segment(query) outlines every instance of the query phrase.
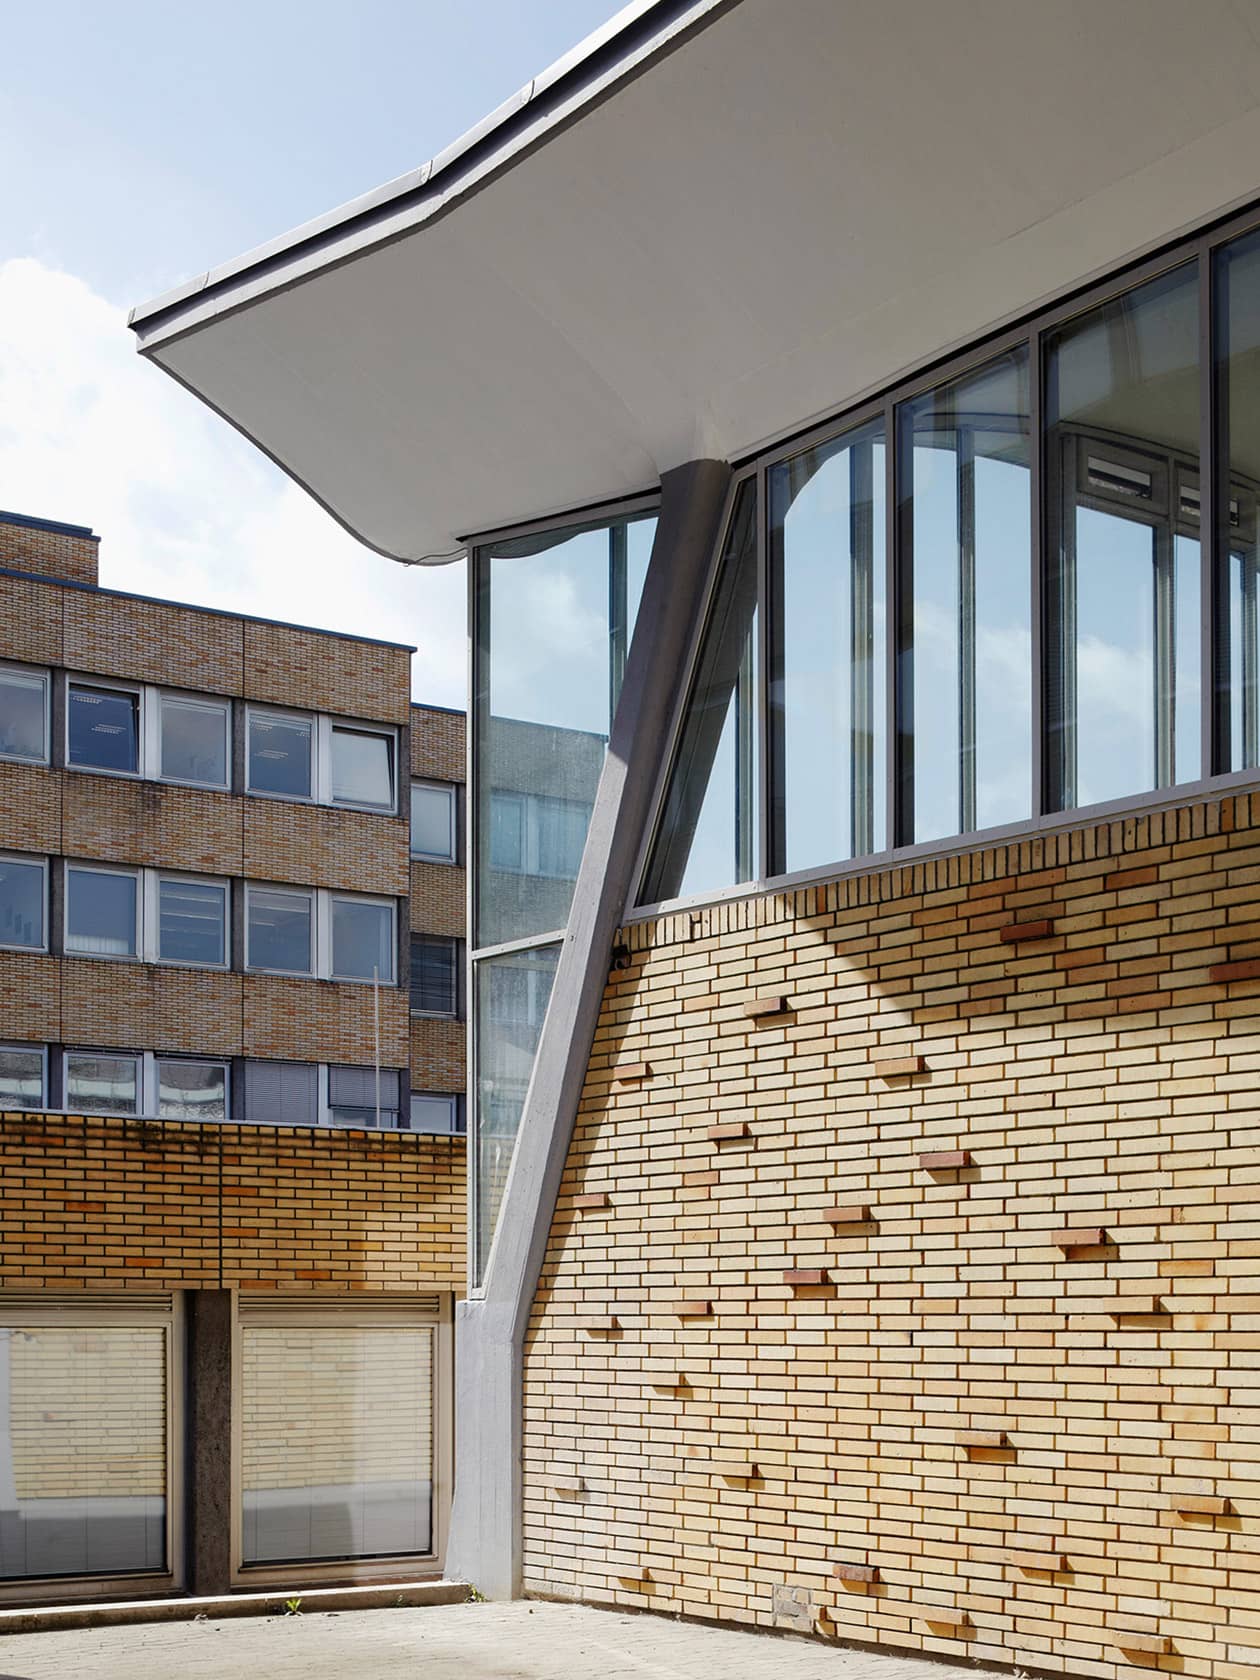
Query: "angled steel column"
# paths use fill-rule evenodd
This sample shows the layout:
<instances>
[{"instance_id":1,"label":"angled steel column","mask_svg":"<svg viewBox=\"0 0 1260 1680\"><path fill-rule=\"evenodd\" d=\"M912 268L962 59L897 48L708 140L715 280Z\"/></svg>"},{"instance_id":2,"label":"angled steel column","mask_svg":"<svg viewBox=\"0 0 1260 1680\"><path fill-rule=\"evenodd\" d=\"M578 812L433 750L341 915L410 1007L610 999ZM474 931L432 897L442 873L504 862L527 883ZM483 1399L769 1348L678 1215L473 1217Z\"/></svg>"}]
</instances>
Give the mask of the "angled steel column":
<instances>
[{"instance_id":1,"label":"angled steel column","mask_svg":"<svg viewBox=\"0 0 1260 1680\"><path fill-rule=\"evenodd\" d=\"M456 1475L446 1572L499 1599L520 1596L522 1575L522 1497L521 1476L523 1345L608 974L613 936L623 913L669 727L699 615L731 470L722 462L698 459L662 475L658 523L618 707L581 862L569 920L499 1215L482 1297L458 1305L456 1317Z\"/></svg>"}]
</instances>

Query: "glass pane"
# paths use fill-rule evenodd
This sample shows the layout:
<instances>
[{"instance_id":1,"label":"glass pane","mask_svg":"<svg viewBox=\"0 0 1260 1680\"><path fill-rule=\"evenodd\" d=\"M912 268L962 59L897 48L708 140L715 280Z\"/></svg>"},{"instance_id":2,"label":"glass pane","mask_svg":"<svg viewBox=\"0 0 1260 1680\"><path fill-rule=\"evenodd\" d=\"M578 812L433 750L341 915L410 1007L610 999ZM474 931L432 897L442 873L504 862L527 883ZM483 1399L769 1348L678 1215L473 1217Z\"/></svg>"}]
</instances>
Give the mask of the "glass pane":
<instances>
[{"instance_id":1,"label":"glass pane","mask_svg":"<svg viewBox=\"0 0 1260 1680\"><path fill-rule=\"evenodd\" d=\"M45 886L45 872L42 864L0 857L0 944L40 949L44 946Z\"/></svg>"},{"instance_id":2,"label":"glass pane","mask_svg":"<svg viewBox=\"0 0 1260 1680\"><path fill-rule=\"evenodd\" d=\"M1221 770L1254 769L1260 762L1260 614L1257 610L1258 589L1257 504L1260 499L1260 234L1252 234L1228 246L1219 254L1216 292L1218 316L1216 354L1220 395L1220 455L1228 465L1228 506L1223 519L1222 551L1226 552L1224 617L1228 626L1227 657L1220 660L1216 681L1229 700L1222 719L1228 729L1228 750L1221 753Z\"/></svg>"},{"instance_id":3,"label":"glass pane","mask_svg":"<svg viewBox=\"0 0 1260 1680\"><path fill-rule=\"evenodd\" d=\"M1085 805L1196 778L1200 772L1198 483L1200 418L1197 267L1191 263L1085 314L1050 337L1046 370L1049 635L1048 639L1049 773L1054 803L1062 809Z\"/></svg>"},{"instance_id":4,"label":"glass pane","mask_svg":"<svg viewBox=\"0 0 1260 1680\"><path fill-rule=\"evenodd\" d=\"M377 980L384 984L393 984L394 954L393 913L388 905L338 898L332 900L332 960L334 977Z\"/></svg>"},{"instance_id":5,"label":"glass pane","mask_svg":"<svg viewBox=\"0 0 1260 1680\"><path fill-rule=\"evenodd\" d=\"M475 1240L475 1276L483 1276L559 956L559 946L479 960L475 972L477 1007L476 1059L477 1121Z\"/></svg>"},{"instance_id":6,"label":"glass pane","mask_svg":"<svg viewBox=\"0 0 1260 1680\"><path fill-rule=\"evenodd\" d=\"M44 762L48 756L47 727L47 678L42 675L31 675L9 671L0 671L0 755Z\"/></svg>"},{"instance_id":7,"label":"glass pane","mask_svg":"<svg viewBox=\"0 0 1260 1680\"><path fill-rule=\"evenodd\" d=\"M163 961L217 965L226 963L226 886L163 878L159 883L159 955Z\"/></svg>"},{"instance_id":8,"label":"glass pane","mask_svg":"<svg viewBox=\"0 0 1260 1680\"><path fill-rule=\"evenodd\" d=\"M481 947L558 930L565 925L587 826L606 752L612 700L618 689L630 632L628 585L631 530L636 555L655 524L654 519L581 530L565 529L478 552L476 716L478 734L479 807L476 938ZM528 798L563 805L568 827L560 849L550 849L551 871L538 868L539 846L531 851L525 831ZM515 795L523 799L518 813L506 817ZM509 828L517 818L522 830L515 845Z\"/></svg>"},{"instance_id":9,"label":"glass pane","mask_svg":"<svg viewBox=\"0 0 1260 1680\"><path fill-rule=\"evenodd\" d=\"M10 1492L0 1516L0 1577L7 1579L165 1571L167 1564L167 1439L166 1332L163 1327L98 1325L77 1328L0 1326L0 1410L0 1486L7 1482Z\"/></svg>"},{"instance_id":10,"label":"glass pane","mask_svg":"<svg viewBox=\"0 0 1260 1680\"><path fill-rule=\"evenodd\" d=\"M0 1046L0 1110L7 1108L42 1108L45 1102L43 1053L41 1049L16 1046Z\"/></svg>"},{"instance_id":11,"label":"glass pane","mask_svg":"<svg viewBox=\"0 0 1260 1680\"><path fill-rule=\"evenodd\" d=\"M411 941L410 1008L416 1012L450 1016L456 1013L456 943L453 939L413 936Z\"/></svg>"},{"instance_id":12,"label":"glass pane","mask_svg":"<svg viewBox=\"0 0 1260 1680\"><path fill-rule=\"evenodd\" d=\"M679 896L715 891L757 878L759 872L757 703L758 678L756 495L754 482L748 481L740 488L725 542L716 593L705 630L699 666L688 703L683 732L641 901L651 903Z\"/></svg>"},{"instance_id":13,"label":"glass pane","mask_svg":"<svg viewBox=\"0 0 1260 1680\"><path fill-rule=\"evenodd\" d=\"M411 851L413 855L443 860L454 859L454 788L432 786L413 783L411 789Z\"/></svg>"},{"instance_id":14,"label":"glass pane","mask_svg":"<svg viewBox=\"0 0 1260 1680\"><path fill-rule=\"evenodd\" d=\"M226 707L163 697L161 704L161 776L166 779L223 787L228 784L228 716Z\"/></svg>"},{"instance_id":15,"label":"glass pane","mask_svg":"<svg viewBox=\"0 0 1260 1680\"><path fill-rule=\"evenodd\" d=\"M137 1061L135 1057L122 1055L103 1055L81 1052L67 1054L65 1060L65 1107L70 1111L92 1115L133 1115L138 1113Z\"/></svg>"},{"instance_id":16,"label":"glass pane","mask_svg":"<svg viewBox=\"0 0 1260 1680\"><path fill-rule=\"evenodd\" d=\"M68 759L70 764L120 772L138 771L139 699L136 694L113 689L95 688L80 684L70 684L68 698Z\"/></svg>"},{"instance_id":17,"label":"glass pane","mask_svg":"<svg viewBox=\"0 0 1260 1680\"><path fill-rule=\"evenodd\" d=\"M248 733L248 784L251 791L303 799L311 797L311 771L312 725L309 719L280 718L264 714L250 714Z\"/></svg>"},{"instance_id":18,"label":"glass pane","mask_svg":"<svg viewBox=\"0 0 1260 1680\"><path fill-rule=\"evenodd\" d=\"M227 1114L227 1073L224 1064L160 1059L157 1064L159 1091L159 1112L160 1117L210 1121L225 1119Z\"/></svg>"},{"instance_id":19,"label":"glass pane","mask_svg":"<svg viewBox=\"0 0 1260 1680\"><path fill-rule=\"evenodd\" d=\"M420 1132L446 1134L453 1133L458 1129L456 1121L456 1099L450 1095L431 1095L412 1092L410 1099L410 1129Z\"/></svg>"},{"instance_id":20,"label":"glass pane","mask_svg":"<svg viewBox=\"0 0 1260 1680\"><path fill-rule=\"evenodd\" d=\"M427 1327L305 1326L297 1318L289 1327L245 1325L242 1330L242 1551L245 1564L350 1559L432 1551L434 1331Z\"/></svg>"},{"instance_id":21,"label":"glass pane","mask_svg":"<svg viewBox=\"0 0 1260 1680\"><path fill-rule=\"evenodd\" d=\"M906 685L899 712L913 730L899 741L900 772L908 806L902 843L919 842L1028 819L1031 812L1031 476L1028 357L1023 346L959 380L927 393L899 409L903 507L900 511L902 586L910 607L911 646L899 649L899 680Z\"/></svg>"},{"instance_id":22,"label":"glass pane","mask_svg":"<svg viewBox=\"0 0 1260 1680\"><path fill-rule=\"evenodd\" d=\"M885 443L882 427L874 427L802 453L770 470L770 578L773 636L769 705L775 769L771 797L774 873L802 870L869 853L885 847L886 765L885 649Z\"/></svg>"},{"instance_id":23,"label":"glass pane","mask_svg":"<svg viewBox=\"0 0 1260 1680\"><path fill-rule=\"evenodd\" d=\"M392 810L394 806L393 777L393 739L380 733L333 727L331 734L332 797L336 802L357 804Z\"/></svg>"},{"instance_id":24,"label":"glass pane","mask_svg":"<svg viewBox=\"0 0 1260 1680\"><path fill-rule=\"evenodd\" d=\"M305 974L311 971L311 928L312 906L309 894L268 889L253 888L248 891L248 963L251 968Z\"/></svg>"},{"instance_id":25,"label":"glass pane","mask_svg":"<svg viewBox=\"0 0 1260 1680\"><path fill-rule=\"evenodd\" d=\"M67 869L66 950L95 955L134 956L136 952L137 877L72 867Z\"/></svg>"}]
</instances>

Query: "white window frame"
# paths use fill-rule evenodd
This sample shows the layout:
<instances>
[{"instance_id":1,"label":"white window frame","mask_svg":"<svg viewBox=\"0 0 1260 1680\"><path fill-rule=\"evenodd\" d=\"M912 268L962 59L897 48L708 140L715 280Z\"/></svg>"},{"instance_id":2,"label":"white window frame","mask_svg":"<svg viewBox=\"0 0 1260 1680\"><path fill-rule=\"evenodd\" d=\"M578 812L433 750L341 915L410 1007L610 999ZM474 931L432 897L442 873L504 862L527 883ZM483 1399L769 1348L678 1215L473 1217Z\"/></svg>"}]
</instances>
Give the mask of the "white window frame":
<instances>
[{"instance_id":1,"label":"white window frame","mask_svg":"<svg viewBox=\"0 0 1260 1680\"><path fill-rule=\"evenodd\" d=\"M391 986L396 985L398 960L398 924L397 901L383 896L352 893L328 889L319 889L319 896L327 907L317 906L317 943L320 977L334 980L340 983ZM334 945L333 937L335 906L340 902L385 908L389 914L390 924L389 950L392 960L390 974L379 976L375 983L372 976L343 975L336 972L333 961Z\"/></svg>"},{"instance_id":2,"label":"white window frame","mask_svg":"<svg viewBox=\"0 0 1260 1680\"><path fill-rule=\"evenodd\" d=\"M0 1052L12 1051L24 1054L38 1053L41 1061L41 1087L39 1103L33 1108L21 1104L9 1111L28 1112L47 1112L49 1093L48 1084L49 1060L47 1044L23 1043L19 1041L7 1040L0 1042ZM4 1103L0 1107L8 1107Z\"/></svg>"},{"instance_id":3,"label":"white window frame","mask_svg":"<svg viewBox=\"0 0 1260 1680\"><path fill-rule=\"evenodd\" d=\"M12 944L0 938L0 949L34 953L48 953L50 946L49 860L45 856L9 851L0 851L0 862L12 862L39 867L42 873L42 941L38 944Z\"/></svg>"},{"instance_id":4,"label":"white window frame","mask_svg":"<svg viewBox=\"0 0 1260 1680\"><path fill-rule=\"evenodd\" d=\"M455 865L458 860L458 784L416 778L412 778L409 785L408 821L409 825L409 855L413 860ZM435 853L419 850L415 848L413 819L410 806L411 792L416 787L447 794L449 821L449 836L448 851L444 853Z\"/></svg>"},{"instance_id":5,"label":"white window frame","mask_svg":"<svg viewBox=\"0 0 1260 1680\"><path fill-rule=\"evenodd\" d=\"M142 765L148 778L165 782L171 785L230 791L232 784L232 705L231 699L177 689L152 687L145 690L142 696ZM169 701L219 713L223 724L225 777L223 781L211 781L163 774L162 765L162 729L165 703Z\"/></svg>"},{"instance_id":6,"label":"white window frame","mask_svg":"<svg viewBox=\"0 0 1260 1680\"><path fill-rule=\"evenodd\" d=\"M288 978L315 978L319 972L319 951L317 889L260 881L248 881L245 885L244 926L244 967L247 972L276 975ZM259 892L280 892L305 898L310 910L309 966L306 970L270 968L254 962L252 951L252 908L254 893Z\"/></svg>"},{"instance_id":7,"label":"white window frame","mask_svg":"<svg viewBox=\"0 0 1260 1680\"><path fill-rule=\"evenodd\" d=\"M146 1117L162 1119L174 1124L226 1124L231 1122L232 1073L230 1060L226 1057L188 1053L144 1052L142 1069L143 1113ZM224 1120L208 1119L199 1122L182 1116L162 1116L160 1109L160 1087L159 1064L182 1063L221 1069L224 1075Z\"/></svg>"},{"instance_id":8,"label":"white window frame","mask_svg":"<svg viewBox=\"0 0 1260 1680\"><path fill-rule=\"evenodd\" d=\"M230 791L232 786L232 700L228 697L148 684L129 682L78 671L66 672L66 697L63 736L64 762L67 769L88 774L135 781L146 780L219 791ZM70 758L70 690L76 686L103 689L136 696L138 705L137 771L126 771L72 762ZM219 712L223 718L225 745L225 780L221 782L195 780L162 775L162 703L167 699Z\"/></svg>"},{"instance_id":9,"label":"white window frame","mask_svg":"<svg viewBox=\"0 0 1260 1680\"><path fill-rule=\"evenodd\" d=\"M397 815L401 780L399 768L399 737L397 727L297 709L251 704L246 707L245 732L245 791L255 797L296 803L320 805L381 815ZM307 795L284 794L253 787L251 771L251 723L255 717L309 725L311 732L310 791ZM390 743L392 797L390 804L368 804L333 797L332 736L338 730L356 734L381 736Z\"/></svg>"},{"instance_id":10,"label":"white window frame","mask_svg":"<svg viewBox=\"0 0 1260 1680\"><path fill-rule=\"evenodd\" d=\"M463 966L461 946L463 942L457 937L413 931L408 943L408 1005L411 1016L418 1019L457 1020L461 1019L460 1000L460 989ZM411 966L410 961L411 945L417 938L435 942L439 940L450 944L452 963L452 994L453 1004L451 1011L439 1011L414 1008L411 998Z\"/></svg>"},{"instance_id":11,"label":"white window frame","mask_svg":"<svg viewBox=\"0 0 1260 1680\"><path fill-rule=\"evenodd\" d=\"M96 961L125 962L143 962L143 938L142 934L144 894L143 871L137 867L124 867L84 860L64 859L62 865L63 909L62 950L66 956ZM70 879L71 871L130 878L136 882L135 909L135 924L133 932L134 951L126 953L91 952L71 948L70 911L71 894Z\"/></svg>"},{"instance_id":12,"label":"white window frame","mask_svg":"<svg viewBox=\"0 0 1260 1680\"><path fill-rule=\"evenodd\" d=\"M397 985L398 901L391 897L259 881L246 881L245 886L245 968L247 972L276 974L282 977L332 980L339 984L373 986L373 978L336 974L333 967L333 916L335 903L342 901L385 908L390 916L390 948L394 968L389 976L381 976L377 984L392 988ZM270 969L253 963L251 948L251 908L254 893L259 891L286 893L305 896L311 907L311 966L306 971Z\"/></svg>"},{"instance_id":13,"label":"white window frame","mask_svg":"<svg viewBox=\"0 0 1260 1680\"><path fill-rule=\"evenodd\" d=\"M142 960L164 966L199 969L222 972L231 967L231 887L228 878L144 868L142 885L141 942ZM164 882L183 883L223 889L223 961L215 963L199 962L185 958L164 958L160 953L161 924L160 919L160 888Z\"/></svg>"},{"instance_id":14,"label":"white window frame","mask_svg":"<svg viewBox=\"0 0 1260 1680\"><path fill-rule=\"evenodd\" d=\"M134 1113L125 1115L111 1114L102 1117L126 1119L145 1117L143 1053L134 1050L78 1045L70 1045L63 1048L61 1055L61 1107L64 1112L90 1116L99 1111L90 1105L73 1102L69 1095L69 1059L78 1056L131 1060L135 1067L136 1106Z\"/></svg>"},{"instance_id":15,"label":"white window frame","mask_svg":"<svg viewBox=\"0 0 1260 1680\"><path fill-rule=\"evenodd\" d=\"M63 738L64 763L67 770L92 775L135 781L144 779L145 746L145 720L144 685L77 672L66 672ZM117 692L134 696L137 703L137 769L130 771L73 762L70 755L71 691L74 687L85 687Z\"/></svg>"},{"instance_id":16,"label":"white window frame","mask_svg":"<svg viewBox=\"0 0 1260 1680\"><path fill-rule=\"evenodd\" d=\"M51 759L51 673L48 667L26 666L16 662L5 661L0 663L0 678L6 675L27 679L35 678L40 682L43 692L43 753L41 757L30 757L26 755L0 751L0 760L10 763L49 766Z\"/></svg>"},{"instance_id":17,"label":"white window frame","mask_svg":"<svg viewBox=\"0 0 1260 1680\"><path fill-rule=\"evenodd\" d=\"M447 1129L416 1125L412 1116L412 1109L408 1108L408 1129L417 1135L442 1137L449 1136L455 1137L463 1135L459 1126L459 1115L460 1093L455 1093L412 1089L409 1093L409 1104L418 1098L428 1101L442 1101L448 1104L450 1123Z\"/></svg>"}]
</instances>

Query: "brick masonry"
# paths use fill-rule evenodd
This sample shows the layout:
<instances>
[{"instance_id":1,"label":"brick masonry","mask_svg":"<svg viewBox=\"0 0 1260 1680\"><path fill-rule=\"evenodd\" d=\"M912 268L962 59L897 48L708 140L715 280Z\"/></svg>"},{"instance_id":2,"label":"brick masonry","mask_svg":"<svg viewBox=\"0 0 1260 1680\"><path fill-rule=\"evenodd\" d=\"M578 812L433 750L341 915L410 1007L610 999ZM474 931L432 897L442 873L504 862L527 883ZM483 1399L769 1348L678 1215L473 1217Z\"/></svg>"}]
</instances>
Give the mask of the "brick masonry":
<instances>
[{"instance_id":1,"label":"brick masonry","mask_svg":"<svg viewBox=\"0 0 1260 1680\"><path fill-rule=\"evenodd\" d=\"M85 528L56 524L16 523L0 513L0 566L67 579L93 587L98 583L99 538Z\"/></svg>"},{"instance_id":2,"label":"brick masonry","mask_svg":"<svg viewBox=\"0 0 1260 1680\"><path fill-rule=\"evenodd\" d=\"M244 1291L331 1294L462 1289L464 1274L464 1151L460 1140L387 1133L64 1116L0 1115L0 1287L68 1289L235 1287Z\"/></svg>"},{"instance_id":3,"label":"brick masonry","mask_svg":"<svg viewBox=\"0 0 1260 1680\"><path fill-rule=\"evenodd\" d=\"M1260 1168L1260 981L1211 978L1213 966L1260 957L1260 796L1245 796L636 924L623 931L631 965L610 978L526 1345L524 1442L527 1590L1073 1674L1118 1676L1136 1664L1223 1680L1260 1671L1260 1538L1256 1183ZM787 998L782 1013L750 1018L744 1005L770 992ZM1003 939L1003 928L1046 921L1036 938ZM616 1067L643 1062L645 1078L615 1082Z\"/></svg>"}]
</instances>

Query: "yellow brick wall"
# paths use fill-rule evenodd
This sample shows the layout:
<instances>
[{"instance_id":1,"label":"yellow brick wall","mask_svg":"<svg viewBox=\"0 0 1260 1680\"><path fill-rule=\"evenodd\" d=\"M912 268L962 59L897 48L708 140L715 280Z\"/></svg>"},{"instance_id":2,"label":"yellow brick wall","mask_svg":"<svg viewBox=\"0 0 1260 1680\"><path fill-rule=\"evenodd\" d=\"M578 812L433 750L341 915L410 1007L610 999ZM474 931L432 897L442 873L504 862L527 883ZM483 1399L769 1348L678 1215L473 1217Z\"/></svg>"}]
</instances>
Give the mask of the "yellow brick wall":
<instances>
[{"instance_id":1,"label":"yellow brick wall","mask_svg":"<svg viewBox=\"0 0 1260 1680\"><path fill-rule=\"evenodd\" d=\"M354 1293L462 1290L464 1278L464 1150L461 1140L369 1132L6 1114L0 1116L0 1287L36 1289L239 1287L243 1290Z\"/></svg>"},{"instance_id":2,"label":"yellow brick wall","mask_svg":"<svg viewBox=\"0 0 1260 1680\"><path fill-rule=\"evenodd\" d=\"M81 529L46 529L35 526L24 526L0 518L0 566L55 577L90 586L97 585L99 565L99 537Z\"/></svg>"},{"instance_id":3,"label":"yellow brick wall","mask_svg":"<svg viewBox=\"0 0 1260 1680\"><path fill-rule=\"evenodd\" d=\"M1137 1663L1226 1680L1260 1671L1260 1455L1257 1184L1260 1172L1260 952L1260 797L1224 801L659 920L625 930L632 963L610 978L526 1345L524 1442L527 1589L539 1593L772 1626L785 1587L817 1635L1078 1674L1118 1676ZM766 994L787 1008L751 1016L745 1006ZM639 1062L647 1074L618 1082L614 1071ZM923 1160L965 1151L961 1166ZM1195 1514L1179 1503L1228 1501Z\"/></svg>"}]
</instances>

